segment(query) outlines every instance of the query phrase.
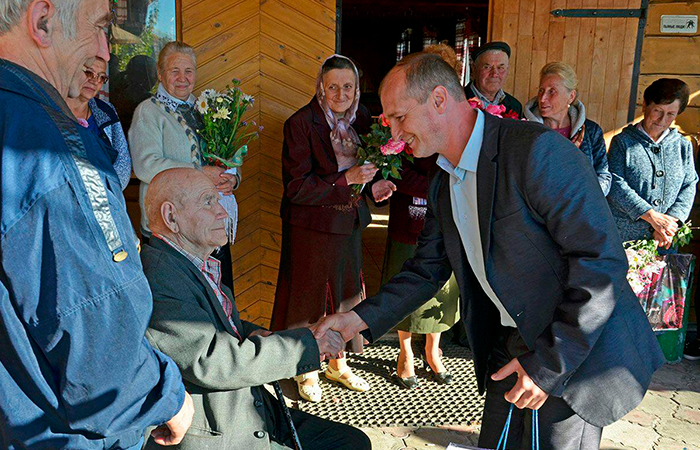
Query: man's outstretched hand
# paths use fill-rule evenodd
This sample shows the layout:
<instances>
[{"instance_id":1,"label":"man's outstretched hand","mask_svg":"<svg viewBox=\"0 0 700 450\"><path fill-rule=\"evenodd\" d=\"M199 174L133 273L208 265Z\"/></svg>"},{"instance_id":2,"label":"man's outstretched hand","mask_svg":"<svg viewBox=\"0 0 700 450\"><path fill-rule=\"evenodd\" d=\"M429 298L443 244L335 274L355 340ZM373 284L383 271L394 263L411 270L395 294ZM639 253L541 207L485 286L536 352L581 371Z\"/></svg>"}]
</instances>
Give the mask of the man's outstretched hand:
<instances>
[{"instance_id":1,"label":"man's outstretched hand","mask_svg":"<svg viewBox=\"0 0 700 450\"><path fill-rule=\"evenodd\" d=\"M178 413L165 424L158 427L150 433L156 443L163 446L176 445L180 443L184 437L192 422L194 411L193 401L189 393L185 392L185 399L183 405Z\"/></svg>"},{"instance_id":2,"label":"man's outstretched hand","mask_svg":"<svg viewBox=\"0 0 700 450\"><path fill-rule=\"evenodd\" d=\"M322 336L318 337L315 336L322 362L324 359L338 359L345 347L345 342L340 333L334 330L327 330Z\"/></svg>"},{"instance_id":3,"label":"man's outstretched hand","mask_svg":"<svg viewBox=\"0 0 700 450\"><path fill-rule=\"evenodd\" d=\"M504 395L505 399L509 402L515 404L519 409L523 409L527 408L536 410L542 407L546 401L549 395L537 385L529 376L516 357L491 376L494 381L499 381L504 379L514 373L518 375L518 380L513 388Z\"/></svg>"},{"instance_id":4,"label":"man's outstretched hand","mask_svg":"<svg viewBox=\"0 0 700 450\"><path fill-rule=\"evenodd\" d=\"M324 336L328 330L334 330L340 333L344 342L348 341L357 335L361 331L367 328L366 323L353 311L343 313L339 313L324 317L310 327L317 340Z\"/></svg>"}]
</instances>

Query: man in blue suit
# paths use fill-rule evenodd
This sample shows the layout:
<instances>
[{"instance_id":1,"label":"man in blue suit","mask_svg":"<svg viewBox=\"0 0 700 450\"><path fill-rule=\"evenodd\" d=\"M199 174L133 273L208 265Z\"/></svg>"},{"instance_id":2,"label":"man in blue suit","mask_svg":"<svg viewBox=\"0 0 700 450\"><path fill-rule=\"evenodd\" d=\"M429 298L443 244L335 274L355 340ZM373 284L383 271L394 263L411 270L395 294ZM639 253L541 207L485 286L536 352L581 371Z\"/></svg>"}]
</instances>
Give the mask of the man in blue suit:
<instances>
[{"instance_id":1,"label":"man in blue suit","mask_svg":"<svg viewBox=\"0 0 700 450\"><path fill-rule=\"evenodd\" d=\"M460 289L462 315L473 354L479 388L487 393L479 446L494 449L512 403L516 405L507 448L531 448L530 410L539 410L540 441L543 448L562 450L598 449L603 427L620 418L641 401L654 371L663 364L663 356L641 308L626 280L627 263L622 244L594 172L584 155L559 134L539 125L498 118L471 108L453 71L436 55L416 54L403 59L388 74L379 88L385 117L391 123L393 138L405 140L420 158L439 152L438 168L429 185L428 212L415 257L377 294L348 312L325 318L314 329L320 335L330 328L341 332L346 340L361 331L370 340L376 339L435 294L454 270Z\"/></svg>"}]
</instances>

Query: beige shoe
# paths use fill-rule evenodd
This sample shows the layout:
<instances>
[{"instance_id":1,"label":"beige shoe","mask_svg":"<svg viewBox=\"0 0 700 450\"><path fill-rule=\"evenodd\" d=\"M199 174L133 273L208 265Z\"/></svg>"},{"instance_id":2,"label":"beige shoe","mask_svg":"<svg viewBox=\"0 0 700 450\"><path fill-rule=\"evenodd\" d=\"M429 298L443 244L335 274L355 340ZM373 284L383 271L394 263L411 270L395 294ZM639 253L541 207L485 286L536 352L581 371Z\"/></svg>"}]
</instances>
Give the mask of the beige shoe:
<instances>
[{"instance_id":1,"label":"beige shoe","mask_svg":"<svg viewBox=\"0 0 700 450\"><path fill-rule=\"evenodd\" d=\"M335 370L329 364L324 374L327 380L339 383L351 390L359 392L365 392L370 389L370 385L362 378L352 373L350 368L346 367L341 370ZM342 376L350 371L350 376L346 378L342 378Z\"/></svg>"},{"instance_id":2,"label":"beige shoe","mask_svg":"<svg viewBox=\"0 0 700 450\"><path fill-rule=\"evenodd\" d=\"M318 380L318 372L309 372L311 373L302 374L294 377L294 380L297 382L298 392L301 398L307 401L316 403L321 401L322 397L322 390L319 385ZM302 384L302 382L310 379L316 379L315 383L311 384Z\"/></svg>"}]
</instances>

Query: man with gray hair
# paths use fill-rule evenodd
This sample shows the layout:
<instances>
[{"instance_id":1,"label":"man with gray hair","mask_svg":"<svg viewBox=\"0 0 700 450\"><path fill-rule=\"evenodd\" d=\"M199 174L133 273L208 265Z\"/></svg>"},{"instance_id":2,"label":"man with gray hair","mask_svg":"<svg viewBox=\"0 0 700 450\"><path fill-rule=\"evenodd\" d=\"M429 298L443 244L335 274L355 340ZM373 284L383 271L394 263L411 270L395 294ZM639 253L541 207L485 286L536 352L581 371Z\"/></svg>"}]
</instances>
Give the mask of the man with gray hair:
<instances>
[{"instance_id":1,"label":"man with gray hair","mask_svg":"<svg viewBox=\"0 0 700 450\"><path fill-rule=\"evenodd\" d=\"M77 97L85 78L84 70L98 57L109 60L106 31L112 20L107 0L0 0L0 297L0 449L138 449L148 426L158 426L151 434L164 445L178 444L192 421L193 406L174 361L150 347L144 335L152 309L150 290L139 261L137 240L130 223L118 179L112 165L114 152L93 133L79 125L63 98Z\"/></svg>"},{"instance_id":2,"label":"man with gray hair","mask_svg":"<svg viewBox=\"0 0 700 450\"><path fill-rule=\"evenodd\" d=\"M505 114L522 117L522 104L513 96L503 91L503 86L507 78L509 69L509 60L511 53L510 46L504 42L495 41L485 44L472 53L473 63L472 80L465 88L465 93L468 99L475 97L481 101L485 107L491 105L503 105L506 109Z\"/></svg>"}]
</instances>

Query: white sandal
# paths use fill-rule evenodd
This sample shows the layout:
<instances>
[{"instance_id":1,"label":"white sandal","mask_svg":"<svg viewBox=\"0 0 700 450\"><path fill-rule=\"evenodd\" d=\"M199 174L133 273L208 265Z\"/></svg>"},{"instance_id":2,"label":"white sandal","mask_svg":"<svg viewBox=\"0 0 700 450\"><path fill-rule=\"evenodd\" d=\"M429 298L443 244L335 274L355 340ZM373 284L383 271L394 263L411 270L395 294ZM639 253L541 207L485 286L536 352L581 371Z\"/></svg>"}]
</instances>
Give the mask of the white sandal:
<instances>
[{"instance_id":1,"label":"white sandal","mask_svg":"<svg viewBox=\"0 0 700 450\"><path fill-rule=\"evenodd\" d=\"M316 403L321 401L322 397L322 390L318 382L318 372L310 372L308 373L299 375L294 377L294 379L297 383L298 391L300 397L307 401ZM314 379L317 381L313 384L305 385L302 382L309 379Z\"/></svg>"},{"instance_id":2,"label":"white sandal","mask_svg":"<svg viewBox=\"0 0 700 450\"><path fill-rule=\"evenodd\" d=\"M359 392L365 392L370 389L370 385L362 378L352 373L350 367L346 367L341 370L335 370L329 364L324 374L328 380L344 385L348 389ZM350 371L350 376L347 378L342 378L342 376Z\"/></svg>"}]
</instances>

